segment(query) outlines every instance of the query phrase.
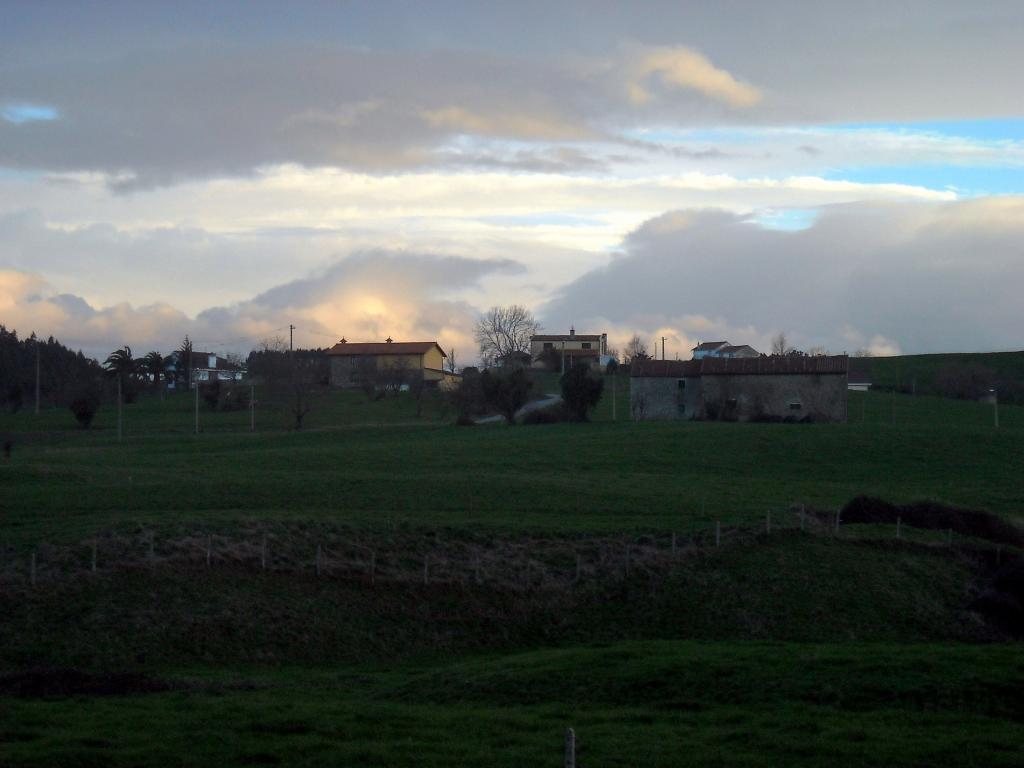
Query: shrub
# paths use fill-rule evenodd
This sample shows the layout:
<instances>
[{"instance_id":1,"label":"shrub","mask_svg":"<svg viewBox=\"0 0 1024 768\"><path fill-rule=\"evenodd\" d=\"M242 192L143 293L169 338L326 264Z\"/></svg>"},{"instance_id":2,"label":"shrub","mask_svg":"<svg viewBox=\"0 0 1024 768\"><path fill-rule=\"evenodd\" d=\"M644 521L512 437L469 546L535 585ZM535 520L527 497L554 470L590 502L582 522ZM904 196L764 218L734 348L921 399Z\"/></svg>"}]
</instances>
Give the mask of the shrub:
<instances>
[{"instance_id":1,"label":"shrub","mask_svg":"<svg viewBox=\"0 0 1024 768\"><path fill-rule=\"evenodd\" d=\"M535 425L561 423L567 420L567 415L565 407L561 402L557 404L529 411L521 418L520 423L524 425Z\"/></svg>"},{"instance_id":2,"label":"shrub","mask_svg":"<svg viewBox=\"0 0 1024 768\"><path fill-rule=\"evenodd\" d=\"M247 409L250 405L250 390L248 386L221 386L219 389L219 398L216 405L218 410L223 411L237 411Z\"/></svg>"},{"instance_id":3,"label":"shrub","mask_svg":"<svg viewBox=\"0 0 1024 768\"><path fill-rule=\"evenodd\" d=\"M598 403L602 394L604 381L591 372L589 366L583 365L576 365L566 372L561 378L561 384L562 396L566 411L569 417L576 421L586 421L588 417L588 411Z\"/></svg>"},{"instance_id":4,"label":"shrub","mask_svg":"<svg viewBox=\"0 0 1024 768\"><path fill-rule=\"evenodd\" d=\"M69 407L75 418L83 429L89 429L99 406L99 398L92 392L86 392L78 395L70 402Z\"/></svg>"},{"instance_id":5,"label":"shrub","mask_svg":"<svg viewBox=\"0 0 1024 768\"><path fill-rule=\"evenodd\" d=\"M515 414L526 404L533 383L524 369L517 368L504 371L491 370L485 371L480 377L480 385L486 405L503 416L509 425L514 424Z\"/></svg>"},{"instance_id":6,"label":"shrub","mask_svg":"<svg viewBox=\"0 0 1024 768\"><path fill-rule=\"evenodd\" d=\"M197 383L200 396L209 408L216 410L220 399L220 391L221 389L219 380Z\"/></svg>"}]
</instances>

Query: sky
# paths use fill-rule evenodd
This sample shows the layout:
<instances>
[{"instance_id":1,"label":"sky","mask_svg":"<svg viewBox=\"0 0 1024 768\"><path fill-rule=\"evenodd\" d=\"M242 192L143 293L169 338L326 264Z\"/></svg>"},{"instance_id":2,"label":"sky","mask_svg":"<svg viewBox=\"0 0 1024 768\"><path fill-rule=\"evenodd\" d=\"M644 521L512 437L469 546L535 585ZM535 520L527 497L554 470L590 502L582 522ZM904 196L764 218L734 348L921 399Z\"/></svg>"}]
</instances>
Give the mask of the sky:
<instances>
[{"instance_id":1,"label":"sky","mask_svg":"<svg viewBox=\"0 0 1024 768\"><path fill-rule=\"evenodd\" d=\"M546 332L602 333L619 349L635 332L649 342L665 337L667 356L685 358L699 341L725 340L766 350L779 331L798 347L887 354L1024 349L1024 152L1024 4L1013 2L603 2L395 2L43 3L8 0L0 5L0 323L25 335L33 331L100 357L127 343L137 353L174 350L186 334L204 351L243 353L293 326L300 346L327 346L337 341L437 340L464 364L474 361L473 323L489 305L519 303L533 310Z\"/></svg>"}]
</instances>

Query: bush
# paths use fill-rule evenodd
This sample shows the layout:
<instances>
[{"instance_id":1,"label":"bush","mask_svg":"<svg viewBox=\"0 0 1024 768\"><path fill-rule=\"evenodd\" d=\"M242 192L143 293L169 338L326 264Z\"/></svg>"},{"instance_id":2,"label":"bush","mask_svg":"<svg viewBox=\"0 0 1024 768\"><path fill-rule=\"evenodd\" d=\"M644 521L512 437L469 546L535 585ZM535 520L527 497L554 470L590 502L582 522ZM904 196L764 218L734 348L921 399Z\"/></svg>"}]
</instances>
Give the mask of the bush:
<instances>
[{"instance_id":1,"label":"bush","mask_svg":"<svg viewBox=\"0 0 1024 768\"><path fill-rule=\"evenodd\" d=\"M560 423L567 420L567 414L564 406L561 402L557 404L529 411L521 418L521 424L526 425L536 425Z\"/></svg>"},{"instance_id":2,"label":"bush","mask_svg":"<svg viewBox=\"0 0 1024 768\"><path fill-rule=\"evenodd\" d=\"M532 387L532 382L524 369L518 368L504 371L491 370L485 371L480 377L480 385L486 405L503 416L509 425L514 424L515 415L528 401L529 393Z\"/></svg>"},{"instance_id":3,"label":"bush","mask_svg":"<svg viewBox=\"0 0 1024 768\"><path fill-rule=\"evenodd\" d=\"M247 386L221 386L217 406L218 410L223 411L236 411L248 409L250 405L250 388Z\"/></svg>"},{"instance_id":4,"label":"bush","mask_svg":"<svg viewBox=\"0 0 1024 768\"><path fill-rule=\"evenodd\" d=\"M218 379L210 382L197 383L200 396L209 408L216 410L220 399L220 392L221 388Z\"/></svg>"},{"instance_id":5,"label":"bush","mask_svg":"<svg viewBox=\"0 0 1024 768\"><path fill-rule=\"evenodd\" d=\"M89 429L99 406L99 399L93 392L87 392L77 396L70 402L69 407L80 426L84 429Z\"/></svg>"},{"instance_id":6,"label":"bush","mask_svg":"<svg viewBox=\"0 0 1024 768\"><path fill-rule=\"evenodd\" d=\"M576 421L586 421L588 417L588 411L598 403L603 391L604 380L593 374L588 365L576 365L566 372L561 378L561 388L563 400L568 417Z\"/></svg>"}]
</instances>

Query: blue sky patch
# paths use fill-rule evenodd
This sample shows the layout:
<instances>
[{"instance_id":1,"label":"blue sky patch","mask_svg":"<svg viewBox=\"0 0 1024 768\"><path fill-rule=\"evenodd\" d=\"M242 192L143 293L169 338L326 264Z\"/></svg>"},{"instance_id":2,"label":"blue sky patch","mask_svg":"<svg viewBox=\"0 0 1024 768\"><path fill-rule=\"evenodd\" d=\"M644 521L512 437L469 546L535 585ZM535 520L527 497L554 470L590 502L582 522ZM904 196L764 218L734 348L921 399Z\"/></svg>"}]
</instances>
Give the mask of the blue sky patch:
<instances>
[{"instance_id":1,"label":"blue sky patch","mask_svg":"<svg viewBox=\"0 0 1024 768\"><path fill-rule=\"evenodd\" d=\"M22 124L31 122L56 120L59 116L58 110L50 106L27 104L6 105L0 110L0 114L5 121L15 124Z\"/></svg>"}]
</instances>

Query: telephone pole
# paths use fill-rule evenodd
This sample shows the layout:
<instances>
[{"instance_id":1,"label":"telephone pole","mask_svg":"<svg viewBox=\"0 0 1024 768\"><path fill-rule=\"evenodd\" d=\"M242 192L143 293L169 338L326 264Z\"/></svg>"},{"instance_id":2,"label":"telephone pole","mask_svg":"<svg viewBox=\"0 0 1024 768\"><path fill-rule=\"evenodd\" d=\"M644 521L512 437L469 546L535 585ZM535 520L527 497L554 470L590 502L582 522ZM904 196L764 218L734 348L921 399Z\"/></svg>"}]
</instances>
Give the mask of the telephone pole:
<instances>
[{"instance_id":1,"label":"telephone pole","mask_svg":"<svg viewBox=\"0 0 1024 768\"><path fill-rule=\"evenodd\" d=\"M661 337L662 354L662 358L663 362L666 358L665 353L665 345L666 337Z\"/></svg>"},{"instance_id":2,"label":"telephone pole","mask_svg":"<svg viewBox=\"0 0 1024 768\"><path fill-rule=\"evenodd\" d=\"M293 333L295 329L295 325L289 324L289 335L290 333L289 342L289 352L293 351Z\"/></svg>"},{"instance_id":3,"label":"telephone pole","mask_svg":"<svg viewBox=\"0 0 1024 768\"><path fill-rule=\"evenodd\" d=\"M35 384L35 414L38 416L40 412L40 348L38 338L35 345L36 349Z\"/></svg>"}]
</instances>

